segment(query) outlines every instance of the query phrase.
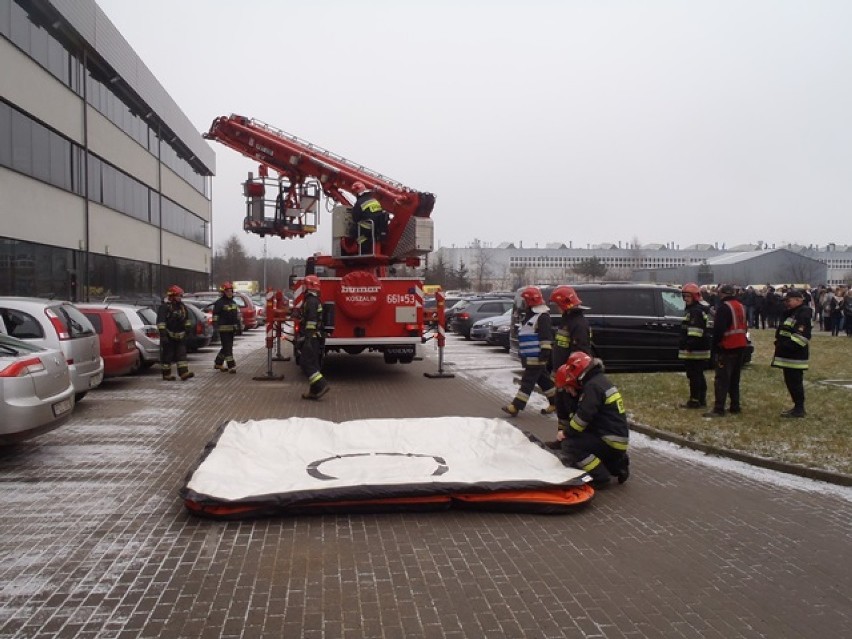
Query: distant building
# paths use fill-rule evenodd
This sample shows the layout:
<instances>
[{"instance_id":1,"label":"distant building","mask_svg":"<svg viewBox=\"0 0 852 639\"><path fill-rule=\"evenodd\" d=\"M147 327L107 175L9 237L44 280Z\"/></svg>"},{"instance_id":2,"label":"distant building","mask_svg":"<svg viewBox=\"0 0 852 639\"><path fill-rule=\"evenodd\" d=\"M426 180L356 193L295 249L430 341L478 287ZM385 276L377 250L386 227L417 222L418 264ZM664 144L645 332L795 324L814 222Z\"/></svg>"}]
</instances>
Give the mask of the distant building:
<instances>
[{"instance_id":1,"label":"distant building","mask_svg":"<svg viewBox=\"0 0 852 639\"><path fill-rule=\"evenodd\" d=\"M211 177L215 170L215 153L93 0L0 0L0 225L0 295L50 295L75 300L96 299L106 294L160 295L173 282L189 289L207 288L211 261Z\"/></svg>"},{"instance_id":2,"label":"distant building","mask_svg":"<svg viewBox=\"0 0 852 639\"><path fill-rule=\"evenodd\" d=\"M595 258L607 268L606 280L677 282L702 279L713 278L716 284L724 280L742 284L790 282L816 284L825 283L836 284L852 282L852 247L829 245L825 247L784 247L779 250L764 244L746 245L747 251L722 250L714 244L696 244L683 249L671 244L654 244L604 243L594 247L574 248L571 243L550 243L544 248L527 248L507 241L494 247L480 244L464 247L440 247L427 258L431 266L441 261L446 268L457 269L464 263L474 288L489 290L508 290L532 283L549 284L582 281L573 269L583 261Z\"/></svg>"},{"instance_id":3,"label":"distant building","mask_svg":"<svg viewBox=\"0 0 852 639\"><path fill-rule=\"evenodd\" d=\"M702 284L732 283L742 285L765 284L808 284L815 286L827 281L828 269L826 264L810 257L785 249L771 249L762 251L754 250L727 253L706 260L700 264L660 269L642 269L634 271L633 276L634 281L682 283L690 281Z\"/></svg>"}]
</instances>

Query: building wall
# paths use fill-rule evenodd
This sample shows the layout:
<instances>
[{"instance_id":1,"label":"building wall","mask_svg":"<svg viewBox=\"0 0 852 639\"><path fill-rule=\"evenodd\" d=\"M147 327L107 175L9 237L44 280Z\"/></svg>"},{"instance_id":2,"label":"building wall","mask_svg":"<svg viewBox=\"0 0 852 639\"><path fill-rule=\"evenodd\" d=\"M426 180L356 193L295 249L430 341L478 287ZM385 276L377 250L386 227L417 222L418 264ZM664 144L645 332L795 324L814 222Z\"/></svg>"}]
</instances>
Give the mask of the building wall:
<instances>
[{"instance_id":1,"label":"building wall","mask_svg":"<svg viewBox=\"0 0 852 639\"><path fill-rule=\"evenodd\" d=\"M210 179L215 169L215 153L93 0L0 0L0 194L0 295L41 290L61 290L81 300L110 289L114 294L159 294L168 284L177 283L189 289L207 288L211 262L212 212ZM50 269L21 266L51 262Z\"/></svg>"}]
</instances>

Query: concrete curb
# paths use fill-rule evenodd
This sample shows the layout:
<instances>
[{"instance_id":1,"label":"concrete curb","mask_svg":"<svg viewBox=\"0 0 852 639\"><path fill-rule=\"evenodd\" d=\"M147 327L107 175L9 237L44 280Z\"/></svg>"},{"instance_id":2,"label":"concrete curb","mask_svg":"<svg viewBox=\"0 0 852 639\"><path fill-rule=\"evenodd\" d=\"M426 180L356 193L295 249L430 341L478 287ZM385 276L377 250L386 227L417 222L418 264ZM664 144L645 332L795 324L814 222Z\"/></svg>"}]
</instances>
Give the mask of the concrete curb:
<instances>
[{"instance_id":1,"label":"concrete curb","mask_svg":"<svg viewBox=\"0 0 852 639\"><path fill-rule=\"evenodd\" d=\"M812 468L796 464L788 463L707 444L700 443L669 432L659 430L649 426L629 421L630 429L650 437L674 443L687 448L700 451L712 455L729 458L756 466L794 475L844 486L852 486L852 475Z\"/></svg>"}]
</instances>

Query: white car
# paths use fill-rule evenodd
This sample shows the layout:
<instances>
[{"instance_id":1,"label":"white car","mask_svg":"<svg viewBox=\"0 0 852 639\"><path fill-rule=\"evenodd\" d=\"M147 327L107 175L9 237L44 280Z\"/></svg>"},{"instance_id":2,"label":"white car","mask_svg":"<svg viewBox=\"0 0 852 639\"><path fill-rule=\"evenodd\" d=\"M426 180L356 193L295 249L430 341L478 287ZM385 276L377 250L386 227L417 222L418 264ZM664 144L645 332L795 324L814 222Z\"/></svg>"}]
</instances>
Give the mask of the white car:
<instances>
[{"instance_id":1,"label":"white car","mask_svg":"<svg viewBox=\"0 0 852 639\"><path fill-rule=\"evenodd\" d=\"M62 352L54 349L45 349L33 344L0 333L0 445L10 445L53 429L65 422L71 416L74 405L74 388L70 379L69 369Z\"/></svg>"},{"instance_id":2,"label":"white car","mask_svg":"<svg viewBox=\"0 0 852 639\"><path fill-rule=\"evenodd\" d=\"M61 351L68 365L71 381L74 388L76 401L81 400L87 392L99 386L103 379L104 365L100 353L99 337L88 319L71 302L37 298L15 297L0 297L0 330L11 336L42 347Z\"/></svg>"}]
</instances>

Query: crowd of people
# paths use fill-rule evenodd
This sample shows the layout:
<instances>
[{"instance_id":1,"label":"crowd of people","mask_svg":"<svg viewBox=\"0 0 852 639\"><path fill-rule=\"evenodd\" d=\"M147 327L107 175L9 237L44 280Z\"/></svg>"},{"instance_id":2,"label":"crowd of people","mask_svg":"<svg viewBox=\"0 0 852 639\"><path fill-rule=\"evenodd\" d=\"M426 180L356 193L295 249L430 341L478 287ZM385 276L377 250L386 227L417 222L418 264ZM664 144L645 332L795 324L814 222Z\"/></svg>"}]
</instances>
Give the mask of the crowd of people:
<instances>
[{"instance_id":1,"label":"crowd of people","mask_svg":"<svg viewBox=\"0 0 852 639\"><path fill-rule=\"evenodd\" d=\"M814 323L821 331L830 332L835 336L843 334L852 337L852 289L844 285L831 286L823 284L815 288L805 285L798 289L802 292L805 305L813 310ZM795 287L791 285L783 285L777 288L768 284L763 286L750 286L735 287L735 297L744 307L749 328L760 329L776 329L785 311L784 299L787 292ZM719 287L701 286L700 291L703 298L711 307L715 307L719 299Z\"/></svg>"}]
</instances>

